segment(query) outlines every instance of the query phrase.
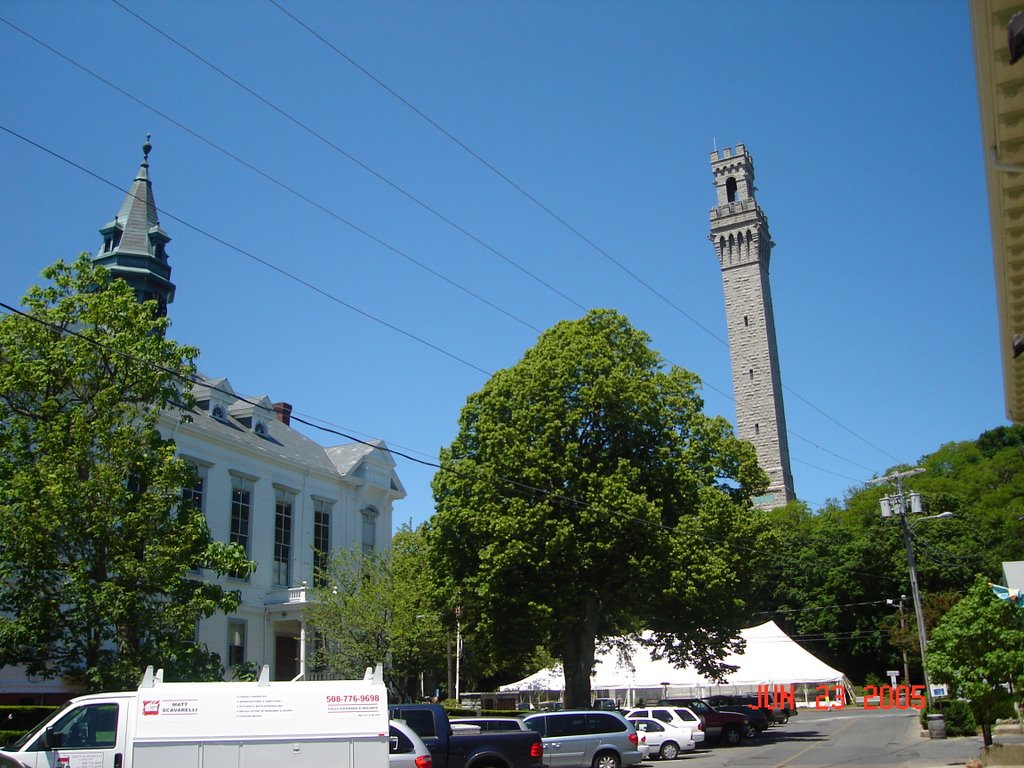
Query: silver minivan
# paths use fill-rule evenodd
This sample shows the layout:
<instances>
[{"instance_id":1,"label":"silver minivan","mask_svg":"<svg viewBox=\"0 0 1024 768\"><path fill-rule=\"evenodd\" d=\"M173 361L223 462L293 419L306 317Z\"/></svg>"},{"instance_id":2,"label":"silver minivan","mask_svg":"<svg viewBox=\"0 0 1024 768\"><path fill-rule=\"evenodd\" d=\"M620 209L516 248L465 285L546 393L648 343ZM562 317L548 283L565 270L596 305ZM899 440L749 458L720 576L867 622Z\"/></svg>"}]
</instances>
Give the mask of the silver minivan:
<instances>
[{"instance_id":1,"label":"silver minivan","mask_svg":"<svg viewBox=\"0 0 1024 768\"><path fill-rule=\"evenodd\" d=\"M620 768L641 762L637 733L633 725L617 712L578 710L561 711L528 715L523 718L527 727L541 735L543 744L545 765L551 768Z\"/></svg>"}]
</instances>

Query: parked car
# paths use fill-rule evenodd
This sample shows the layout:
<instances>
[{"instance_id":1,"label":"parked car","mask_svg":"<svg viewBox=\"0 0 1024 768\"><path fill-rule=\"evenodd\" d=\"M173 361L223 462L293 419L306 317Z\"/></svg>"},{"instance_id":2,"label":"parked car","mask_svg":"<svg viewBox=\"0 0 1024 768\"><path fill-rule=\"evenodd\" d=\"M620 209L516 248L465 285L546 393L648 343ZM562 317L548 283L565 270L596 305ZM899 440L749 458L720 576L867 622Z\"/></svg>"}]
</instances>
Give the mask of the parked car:
<instances>
[{"instance_id":1,"label":"parked car","mask_svg":"<svg viewBox=\"0 0 1024 768\"><path fill-rule=\"evenodd\" d=\"M688 727L681 727L652 718L628 718L637 730L638 734L645 736L650 756L661 759L673 760L682 752L692 751L696 748L696 744L692 737L692 730Z\"/></svg>"},{"instance_id":2,"label":"parked car","mask_svg":"<svg viewBox=\"0 0 1024 768\"><path fill-rule=\"evenodd\" d=\"M650 747L647 742L646 735L637 729L638 749L640 754L641 762L647 761L650 755Z\"/></svg>"},{"instance_id":3,"label":"parked car","mask_svg":"<svg viewBox=\"0 0 1024 768\"><path fill-rule=\"evenodd\" d=\"M642 758L639 747L640 743L635 727L618 712L586 710L565 710L556 712L530 714L523 718L526 726L542 736L544 751L544 763L551 768L621 768L638 763Z\"/></svg>"},{"instance_id":4,"label":"parked car","mask_svg":"<svg viewBox=\"0 0 1024 768\"><path fill-rule=\"evenodd\" d=\"M739 714L745 717L747 721L747 727L744 735L748 738L755 738L765 731L769 727L770 723L763 711L759 709L740 704L727 704L719 706L712 705L721 712L731 712Z\"/></svg>"},{"instance_id":5,"label":"parked car","mask_svg":"<svg viewBox=\"0 0 1024 768\"><path fill-rule=\"evenodd\" d=\"M619 709L618 704L614 698L596 698L591 709L597 710L612 711L618 711Z\"/></svg>"},{"instance_id":6,"label":"parked car","mask_svg":"<svg viewBox=\"0 0 1024 768\"><path fill-rule=\"evenodd\" d=\"M704 719L705 729L708 739L718 741L728 746L734 746L740 744L748 728L748 719L743 715L732 712L722 712L713 707L704 699L693 697L673 697L661 700L660 705L681 706L689 708Z\"/></svg>"},{"instance_id":7,"label":"parked car","mask_svg":"<svg viewBox=\"0 0 1024 768\"><path fill-rule=\"evenodd\" d=\"M691 729L691 738L698 744L704 741L706 736L704 720L691 709L684 707L658 707L629 710L626 714L627 719L638 718L653 718L670 725Z\"/></svg>"},{"instance_id":8,"label":"parked car","mask_svg":"<svg viewBox=\"0 0 1024 768\"><path fill-rule=\"evenodd\" d=\"M389 768L432 768L432 759L428 749L418 735L404 722L391 720L389 724L390 732Z\"/></svg>"},{"instance_id":9,"label":"parked car","mask_svg":"<svg viewBox=\"0 0 1024 768\"><path fill-rule=\"evenodd\" d=\"M452 725L444 708L437 704L402 704L389 706L390 719L404 721L422 740L431 754L433 768L542 768L544 764L543 746L537 734L526 731L482 731L476 726L466 724L462 727L472 732L463 731Z\"/></svg>"},{"instance_id":10,"label":"parked car","mask_svg":"<svg viewBox=\"0 0 1024 768\"><path fill-rule=\"evenodd\" d=\"M786 724L790 717L796 714L795 707L791 708L787 703L775 703L765 707L766 699L760 698L755 694L749 693L741 694L727 694L708 697L708 702L714 706L718 706L719 699L723 703L735 705L740 704L759 709L764 712L770 724Z\"/></svg>"}]
</instances>

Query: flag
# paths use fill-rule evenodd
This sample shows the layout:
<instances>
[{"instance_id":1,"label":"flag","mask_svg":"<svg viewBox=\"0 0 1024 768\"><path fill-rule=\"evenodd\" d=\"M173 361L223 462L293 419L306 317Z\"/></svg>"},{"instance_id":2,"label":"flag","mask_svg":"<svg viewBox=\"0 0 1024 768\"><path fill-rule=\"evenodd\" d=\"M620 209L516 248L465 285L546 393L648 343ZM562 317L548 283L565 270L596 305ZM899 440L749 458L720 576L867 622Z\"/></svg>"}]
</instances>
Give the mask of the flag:
<instances>
[{"instance_id":1,"label":"flag","mask_svg":"<svg viewBox=\"0 0 1024 768\"><path fill-rule=\"evenodd\" d=\"M1012 589L999 585L990 583L990 586L997 597L1003 600L1007 600L1012 604L1018 607L1024 607L1024 593L1020 590Z\"/></svg>"}]
</instances>

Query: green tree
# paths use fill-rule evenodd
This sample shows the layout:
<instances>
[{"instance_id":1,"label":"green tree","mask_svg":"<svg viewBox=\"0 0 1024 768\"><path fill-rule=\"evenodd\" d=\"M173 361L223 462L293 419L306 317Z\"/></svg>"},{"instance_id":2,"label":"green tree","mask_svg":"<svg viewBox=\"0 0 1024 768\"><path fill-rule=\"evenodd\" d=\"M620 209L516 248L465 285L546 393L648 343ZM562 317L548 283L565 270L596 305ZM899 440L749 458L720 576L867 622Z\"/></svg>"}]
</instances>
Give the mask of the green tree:
<instances>
[{"instance_id":1,"label":"green tree","mask_svg":"<svg viewBox=\"0 0 1024 768\"><path fill-rule=\"evenodd\" d=\"M726 420L703 415L697 375L676 367L666 368L646 336L613 310L593 310L580 320L563 322L546 331L516 366L496 373L462 410L458 437L441 454L441 468L432 482L438 511L429 524L437 589L462 609L463 624L493 656L513 666L546 653L564 664L567 706L589 705L596 642L651 629L650 641L661 655L719 673L719 658L736 644L750 573L772 549L759 543L764 525L749 501L768 485L751 445L736 438Z\"/></svg>"},{"instance_id":2,"label":"green tree","mask_svg":"<svg viewBox=\"0 0 1024 768\"><path fill-rule=\"evenodd\" d=\"M1016 691L1024 690L1024 620L1021 610L994 596L986 577L978 576L967 595L949 610L937 625L927 646L927 665L932 681L949 684L951 695L969 700L976 719L981 726L985 746L992 745L991 727L994 722L996 708L1011 698L1011 694L1005 686L1010 684Z\"/></svg>"},{"instance_id":3,"label":"green tree","mask_svg":"<svg viewBox=\"0 0 1024 768\"><path fill-rule=\"evenodd\" d=\"M219 573L251 566L239 548L211 541L203 513L180 501L182 487L190 485L190 467L174 455L174 445L157 431L162 409L183 418L190 396L180 383L194 373L195 350L165 339L166 319L156 316L155 302L138 303L132 290L83 255L70 265L61 261L42 272L50 285L31 288L22 302L25 312L0 319L0 665L24 663L31 675L70 677L95 691L136 685L146 664L163 666L168 677L217 677L222 673L219 658L194 642L196 620L237 606L237 595L195 577L191 569L208 568Z\"/></svg>"},{"instance_id":4,"label":"green tree","mask_svg":"<svg viewBox=\"0 0 1024 768\"><path fill-rule=\"evenodd\" d=\"M427 574L429 559L422 530L404 526L394 535L390 551L380 553L366 553L356 550L340 550L333 555L325 573L320 575L325 585L314 590L314 598L307 612L307 618L316 635L318 644L314 663L341 677L361 677L366 668L385 662L385 680L395 700L404 701L420 696L424 678L436 678L445 663L445 633L440 615L430 594L430 580Z\"/></svg>"}]
</instances>

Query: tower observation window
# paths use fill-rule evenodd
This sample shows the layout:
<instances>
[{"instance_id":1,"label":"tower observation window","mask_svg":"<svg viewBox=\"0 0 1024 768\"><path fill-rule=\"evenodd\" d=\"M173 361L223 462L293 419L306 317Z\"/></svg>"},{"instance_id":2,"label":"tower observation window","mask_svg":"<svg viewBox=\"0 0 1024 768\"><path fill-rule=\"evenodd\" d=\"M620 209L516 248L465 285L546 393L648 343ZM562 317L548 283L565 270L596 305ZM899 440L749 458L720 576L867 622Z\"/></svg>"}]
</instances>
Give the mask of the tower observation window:
<instances>
[{"instance_id":1,"label":"tower observation window","mask_svg":"<svg viewBox=\"0 0 1024 768\"><path fill-rule=\"evenodd\" d=\"M726 182L727 201L731 203L737 201L737 183L735 177L729 177Z\"/></svg>"}]
</instances>

